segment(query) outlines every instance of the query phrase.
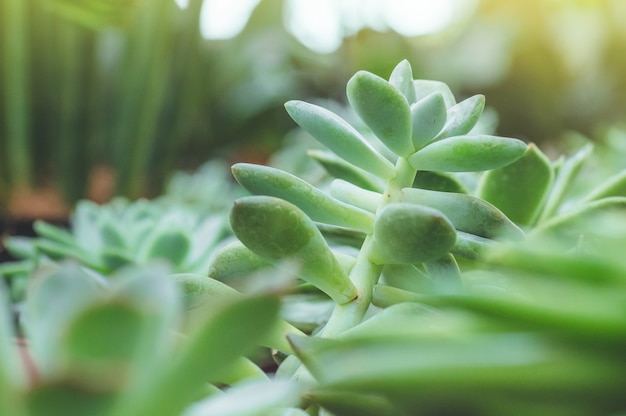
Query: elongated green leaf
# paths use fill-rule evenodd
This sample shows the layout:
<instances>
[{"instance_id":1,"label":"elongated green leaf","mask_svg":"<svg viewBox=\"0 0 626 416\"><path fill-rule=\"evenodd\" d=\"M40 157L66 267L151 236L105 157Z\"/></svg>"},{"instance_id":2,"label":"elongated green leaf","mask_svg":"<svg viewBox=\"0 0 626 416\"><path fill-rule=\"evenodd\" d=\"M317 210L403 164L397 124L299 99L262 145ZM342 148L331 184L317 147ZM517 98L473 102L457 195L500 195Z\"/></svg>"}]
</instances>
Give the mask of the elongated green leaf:
<instances>
[{"instance_id":1,"label":"elongated green leaf","mask_svg":"<svg viewBox=\"0 0 626 416\"><path fill-rule=\"evenodd\" d=\"M399 339L395 337L381 337L374 339L354 339L334 340L296 337L290 338L299 357L324 388L338 392L368 393L385 396L401 409L400 414L414 414L415 409L435 409L431 414L439 414L442 409L455 414L469 412L480 415L485 408L519 409L525 402L546 403L546 391L550 392L548 403L555 407L562 402L562 394L579 404L588 404L591 396L595 406L601 407L600 402L614 396L620 390L613 385L621 378L620 371L608 360L589 358L583 359L530 334L505 334L478 334L466 337L426 336L414 339ZM486 398L495 401L485 407ZM527 414L523 410L518 414Z\"/></svg>"},{"instance_id":2,"label":"elongated green leaf","mask_svg":"<svg viewBox=\"0 0 626 416\"><path fill-rule=\"evenodd\" d=\"M163 259L168 261L175 266L180 266L184 261L188 255L191 248L191 242L188 236L185 232L177 230L165 230L157 234L151 242L146 246L146 250L144 255L146 259Z\"/></svg>"},{"instance_id":3,"label":"elongated green leaf","mask_svg":"<svg viewBox=\"0 0 626 416\"><path fill-rule=\"evenodd\" d=\"M79 384L70 380L51 380L40 384L28 391L24 398L25 405L28 410L28 416L55 416L78 415L107 415L110 408L115 399L116 390L99 390L86 384Z\"/></svg>"},{"instance_id":4,"label":"elongated green leaf","mask_svg":"<svg viewBox=\"0 0 626 416\"><path fill-rule=\"evenodd\" d=\"M508 165L521 157L526 149L526 144L520 140L496 136L479 135L453 137L433 143L420 150L409 157L409 162L415 169L424 170L451 172L466 172L490 170Z\"/></svg>"},{"instance_id":5,"label":"elongated green leaf","mask_svg":"<svg viewBox=\"0 0 626 416\"><path fill-rule=\"evenodd\" d=\"M418 101L433 93L439 93L443 96L446 107L450 108L456 104L456 100L452 92L447 84L439 81L429 80L423 80L414 80L414 86L416 93L416 101Z\"/></svg>"},{"instance_id":6,"label":"elongated green leaf","mask_svg":"<svg viewBox=\"0 0 626 416\"><path fill-rule=\"evenodd\" d=\"M557 236L571 243L577 241L582 234L592 234L596 233L601 236L607 230L598 225L611 226L601 221L604 218L611 218L607 215L612 212L626 214L626 197L610 197L587 203L577 208L552 218L534 229L532 235L548 235Z\"/></svg>"},{"instance_id":7,"label":"elongated green leaf","mask_svg":"<svg viewBox=\"0 0 626 416\"><path fill-rule=\"evenodd\" d=\"M74 237L66 230L57 226L47 223L41 220L33 222L33 228L36 233L40 236L65 245L70 246L75 246L76 242Z\"/></svg>"},{"instance_id":8,"label":"elongated green leaf","mask_svg":"<svg viewBox=\"0 0 626 416\"><path fill-rule=\"evenodd\" d=\"M185 412L184 416L202 416L209 415L232 416L253 416L272 415L281 416L282 414L279 409L285 409L297 405L303 392L303 386L291 381L281 380L277 381L261 381L242 383L231 388L223 395L217 395L207 399L193 406L189 411ZM295 412L293 416L301 414Z\"/></svg>"},{"instance_id":9,"label":"elongated green leaf","mask_svg":"<svg viewBox=\"0 0 626 416\"><path fill-rule=\"evenodd\" d=\"M551 190L539 219L539 224L552 217L558 212L561 205L574 180L579 172L584 162L588 159L592 152L593 148L592 144L588 144L566 159L559 159L555 164L556 176Z\"/></svg>"},{"instance_id":10,"label":"elongated green leaf","mask_svg":"<svg viewBox=\"0 0 626 416\"><path fill-rule=\"evenodd\" d=\"M398 416L401 411L394 405L390 399L383 396L369 393L362 394L332 389L324 389L323 387L315 390L306 396L332 412L332 414L343 415L376 416Z\"/></svg>"},{"instance_id":11,"label":"elongated green leaf","mask_svg":"<svg viewBox=\"0 0 626 416\"><path fill-rule=\"evenodd\" d=\"M435 209L443 213L454 225L457 230L487 238L521 240L524 236L523 231L503 214L500 210L489 203L471 195L446 192L442 192L413 188L402 188L401 201L411 203L424 205Z\"/></svg>"},{"instance_id":12,"label":"elongated green leaf","mask_svg":"<svg viewBox=\"0 0 626 416\"><path fill-rule=\"evenodd\" d=\"M143 329L149 322L136 305L120 302L102 302L90 305L67 323L63 335L59 341L59 350L56 359L63 365L58 371L65 376L88 383L104 390L115 389L126 384L132 374L134 357L143 352L137 348L148 344L142 345Z\"/></svg>"},{"instance_id":13,"label":"elongated green leaf","mask_svg":"<svg viewBox=\"0 0 626 416\"><path fill-rule=\"evenodd\" d=\"M401 289L418 293L431 293L433 289L433 282L431 278L421 270L413 265L400 265L391 264L383 266L382 274L380 282Z\"/></svg>"},{"instance_id":14,"label":"elongated green leaf","mask_svg":"<svg viewBox=\"0 0 626 416\"><path fill-rule=\"evenodd\" d=\"M385 179L390 179L394 174L394 169L392 164L375 150L349 123L330 111L316 105L300 101L290 101L285 104L286 111L302 128L344 160Z\"/></svg>"},{"instance_id":15,"label":"elongated green leaf","mask_svg":"<svg viewBox=\"0 0 626 416\"><path fill-rule=\"evenodd\" d=\"M332 176L338 179L342 179L368 190L381 193L384 189L384 182L379 178L372 175L364 170L349 163L330 152L311 150L306 153L323 166L326 171Z\"/></svg>"},{"instance_id":16,"label":"elongated green leaf","mask_svg":"<svg viewBox=\"0 0 626 416\"><path fill-rule=\"evenodd\" d=\"M626 197L626 170L624 170L614 175L607 180L585 197L584 201L592 201L610 197Z\"/></svg>"},{"instance_id":17,"label":"elongated green leaf","mask_svg":"<svg viewBox=\"0 0 626 416\"><path fill-rule=\"evenodd\" d=\"M442 93L435 92L423 98L411 106L412 128L412 138L415 149L420 149L431 141L444 126L447 116L447 109Z\"/></svg>"},{"instance_id":18,"label":"elongated green leaf","mask_svg":"<svg viewBox=\"0 0 626 416\"><path fill-rule=\"evenodd\" d=\"M207 380L212 379L226 368L234 364L237 359L250 351L275 324L280 306L279 299L266 295L241 299L223 303L207 316L206 320L189 338L179 351L161 368L162 372L159 377L153 377L149 382L129 388L113 415L137 416L151 414L178 415L200 395Z\"/></svg>"},{"instance_id":19,"label":"elongated green leaf","mask_svg":"<svg viewBox=\"0 0 626 416\"><path fill-rule=\"evenodd\" d=\"M229 278L243 275L271 266L268 262L256 254L239 241L234 241L222 247L215 252L211 261L208 272L208 277L221 281L228 281Z\"/></svg>"},{"instance_id":20,"label":"elongated green leaf","mask_svg":"<svg viewBox=\"0 0 626 416\"><path fill-rule=\"evenodd\" d=\"M456 233L453 225L440 211L421 205L400 202L387 205L381 211L377 217L374 227L374 232L368 255L369 259L376 264L415 264L441 257L451 249L456 239Z\"/></svg>"},{"instance_id":21,"label":"elongated green leaf","mask_svg":"<svg viewBox=\"0 0 626 416\"><path fill-rule=\"evenodd\" d=\"M382 194L364 189L345 181L336 178L331 184L330 192L332 196L344 202L372 213L375 213L382 199Z\"/></svg>"},{"instance_id":22,"label":"elongated green leaf","mask_svg":"<svg viewBox=\"0 0 626 416\"><path fill-rule=\"evenodd\" d=\"M25 382L25 375L21 363L21 359L18 353L18 346L11 323L12 319L12 315L9 307L6 290L4 282L0 280L0 414L13 414L20 416L24 414L17 401L18 390L22 388Z\"/></svg>"},{"instance_id":23,"label":"elongated green leaf","mask_svg":"<svg viewBox=\"0 0 626 416\"><path fill-rule=\"evenodd\" d=\"M234 176L241 185L253 194L273 196L288 201L297 206L309 216L312 220L335 225L358 229L366 232L370 231L373 223L373 215L359 208L344 203L329 196L320 190L293 175L278 169L266 166L240 163L234 165L232 169Z\"/></svg>"},{"instance_id":24,"label":"elongated green leaf","mask_svg":"<svg viewBox=\"0 0 626 416\"><path fill-rule=\"evenodd\" d=\"M300 276L326 293L338 303L345 303L353 299L357 294L356 289L343 271L314 223L295 205L277 198L261 196L240 198L236 201L231 212L231 225L236 236L251 250L264 259L275 264L283 260L292 258L298 261L301 267Z\"/></svg>"},{"instance_id":25,"label":"elongated green leaf","mask_svg":"<svg viewBox=\"0 0 626 416\"><path fill-rule=\"evenodd\" d=\"M184 301L186 308L190 309L198 307L206 303L216 299L234 299L240 295L235 289L215 279L201 275L189 273L173 274L171 277L182 289Z\"/></svg>"},{"instance_id":26,"label":"elongated green leaf","mask_svg":"<svg viewBox=\"0 0 626 416\"><path fill-rule=\"evenodd\" d=\"M347 85L347 93L349 102L357 114L380 140L397 155L406 157L415 151L411 138L411 113L408 101L400 91L383 79L371 73L364 71L358 71L349 81Z\"/></svg>"},{"instance_id":27,"label":"elongated green leaf","mask_svg":"<svg viewBox=\"0 0 626 416\"><path fill-rule=\"evenodd\" d=\"M413 81L413 75L410 63L405 59L400 62L394 69L391 74L389 79L389 83L400 91L406 98L410 105L417 101L417 98L415 88Z\"/></svg>"},{"instance_id":28,"label":"elongated green leaf","mask_svg":"<svg viewBox=\"0 0 626 416\"><path fill-rule=\"evenodd\" d=\"M60 267L40 271L30 286L26 302L26 310L29 318L25 328L29 338L31 351L40 371L44 374L53 373L61 363L55 359L59 346L58 340L66 330L68 324L76 314L100 296L100 290L95 281L77 266L72 264L65 264Z\"/></svg>"},{"instance_id":29,"label":"elongated green leaf","mask_svg":"<svg viewBox=\"0 0 626 416\"><path fill-rule=\"evenodd\" d=\"M520 225L533 225L537 219L542 209L554 179L554 172L549 160L534 144L530 144L521 158L507 166L486 172L482 178L477 192L478 196L496 206L510 219Z\"/></svg>"},{"instance_id":30,"label":"elongated green leaf","mask_svg":"<svg viewBox=\"0 0 626 416\"><path fill-rule=\"evenodd\" d=\"M459 193L468 193L466 186L459 180L450 174L439 172L425 171L421 170L416 173L412 187L435 191Z\"/></svg>"},{"instance_id":31,"label":"elongated green leaf","mask_svg":"<svg viewBox=\"0 0 626 416\"><path fill-rule=\"evenodd\" d=\"M480 118L484 109L485 103L485 97L482 95L475 95L449 108L447 114L447 121L441 132L437 136L435 140L445 139L444 138L468 134L476 124Z\"/></svg>"}]
</instances>

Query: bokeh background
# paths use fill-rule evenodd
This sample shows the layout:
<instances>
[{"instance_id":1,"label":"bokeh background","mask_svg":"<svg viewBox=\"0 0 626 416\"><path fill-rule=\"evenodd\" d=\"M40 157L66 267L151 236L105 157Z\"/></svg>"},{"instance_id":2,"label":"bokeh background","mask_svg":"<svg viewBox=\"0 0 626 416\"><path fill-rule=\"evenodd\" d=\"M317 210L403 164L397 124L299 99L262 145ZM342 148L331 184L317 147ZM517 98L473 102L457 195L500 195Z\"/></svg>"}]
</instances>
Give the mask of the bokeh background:
<instances>
[{"instance_id":1,"label":"bokeh background","mask_svg":"<svg viewBox=\"0 0 626 416\"><path fill-rule=\"evenodd\" d=\"M386 77L402 58L411 61L415 77L448 82L458 99L478 93L486 94L490 117L498 121L497 133L539 143L550 155L569 150L573 137L586 137L597 142L621 136L626 118L626 0L437 0L184 0L0 0L0 209L6 216L63 216L78 199L89 198L102 202L115 195L134 197L159 195L165 182L176 170L193 169L210 159L262 161L284 143L294 126L282 107L288 99L330 99L345 103L345 83L354 72L362 68Z\"/></svg>"}]
</instances>

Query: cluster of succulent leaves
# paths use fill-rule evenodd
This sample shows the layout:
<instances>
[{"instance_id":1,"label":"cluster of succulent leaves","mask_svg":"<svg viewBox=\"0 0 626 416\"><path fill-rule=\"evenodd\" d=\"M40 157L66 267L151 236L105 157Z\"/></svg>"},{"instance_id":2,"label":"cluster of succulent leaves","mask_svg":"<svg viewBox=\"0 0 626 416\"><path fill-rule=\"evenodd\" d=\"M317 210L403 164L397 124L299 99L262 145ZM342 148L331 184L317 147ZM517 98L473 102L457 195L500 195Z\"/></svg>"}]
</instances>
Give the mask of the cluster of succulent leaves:
<instances>
[{"instance_id":1,"label":"cluster of succulent leaves","mask_svg":"<svg viewBox=\"0 0 626 416\"><path fill-rule=\"evenodd\" d=\"M485 102L481 95L457 102L445 83L413 79L409 62L401 62L387 80L362 70L347 83L348 102L369 130L362 133L334 113L316 105L295 101L286 104L289 115L328 150L308 153L335 178L327 187L318 187L275 167L236 163L232 170L236 180L252 195L236 199L230 213L230 226L238 240L220 246L201 240L202 262L173 261L180 248L198 243L172 244L163 250L173 269L160 265L111 267L106 280L81 258L82 265L50 263L30 277L19 325L0 321L0 413L21 415L80 414L109 415L428 415L618 415L626 409L621 387L626 383L624 296L626 285L626 260L621 252L626 245L626 174L620 172L589 191L577 185L577 176L592 153L590 147L553 162L536 147L514 139L482 134L475 129ZM271 349L276 363L273 374L262 370L258 353ZM40 225L43 241L65 243L56 230ZM151 239L128 241L127 252L141 252ZM28 339L20 360L14 335Z\"/></svg>"},{"instance_id":2,"label":"cluster of succulent leaves","mask_svg":"<svg viewBox=\"0 0 626 416\"><path fill-rule=\"evenodd\" d=\"M303 330L314 328L311 336L289 336L296 354L279 365L278 376L316 381L316 386L306 394L312 404L335 414L604 414L625 407L618 394L624 362L609 351L619 351L625 327L619 307L626 266L607 246L624 248L624 240L607 244L606 227L597 227L597 221L624 221L626 175L619 173L587 194L571 198L576 176L591 150L589 146L569 157L552 162L534 145L472 131L484 107L484 98L478 95L457 103L445 84L413 79L408 62L401 62L387 80L362 70L348 82L347 93L351 106L373 135L367 137L334 113L318 106L294 100L285 106L294 121L329 150L309 153L336 177L326 192L284 171L265 166L238 164L233 167L234 176L253 196L235 200L230 224L239 241L222 248L215 257L208 276L224 280L270 265L280 268L286 258L299 260L302 292L295 302L303 310L312 310L315 288L333 305L323 320L317 308L310 326L302 325Z\"/></svg>"},{"instance_id":3,"label":"cluster of succulent leaves","mask_svg":"<svg viewBox=\"0 0 626 416\"><path fill-rule=\"evenodd\" d=\"M153 200L141 199L133 201L122 197L117 197L108 203L100 205L88 200L79 201L73 211L68 229L39 220L34 224L35 238L18 236L5 239L4 244L9 252L20 261L0 265L0 274L8 280L12 291L12 299L17 300L22 299L28 277L43 264L69 258L106 277L126 265L147 264L157 259L167 261L175 272L203 273L207 270L211 255L220 242L230 235L227 216L227 210L234 199L244 193L233 186L227 167L218 161L209 161L194 173L178 172L171 178L163 195Z\"/></svg>"}]
</instances>

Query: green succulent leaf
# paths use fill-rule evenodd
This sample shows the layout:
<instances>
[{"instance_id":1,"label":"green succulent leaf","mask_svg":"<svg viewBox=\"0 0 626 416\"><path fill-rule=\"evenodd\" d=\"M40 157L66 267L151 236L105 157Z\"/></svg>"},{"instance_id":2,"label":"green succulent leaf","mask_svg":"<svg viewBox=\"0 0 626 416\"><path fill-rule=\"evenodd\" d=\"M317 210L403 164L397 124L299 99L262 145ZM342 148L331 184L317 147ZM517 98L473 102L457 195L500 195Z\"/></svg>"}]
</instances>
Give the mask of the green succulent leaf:
<instances>
[{"instance_id":1,"label":"green succulent leaf","mask_svg":"<svg viewBox=\"0 0 626 416\"><path fill-rule=\"evenodd\" d=\"M626 197L626 170L622 170L622 171L612 176L595 189L588 195L584 199L586 202L598 200L611 197Z\"/></svg>"},{"instance_id":2,"label":"green succulent leaf","mask_svg":"<svg viewBox=\"0 0 626 416\"><path fill-rule=\"evenodd\" d=\"M300 101L290 101L285 104L286 110L296 123L317 140L346 161L362 168L373 174L386 179L393 177L394 171L393 165L373 148L350 124L332 112L316 105Z\"/></svg>"},{"instance_id":3,"label":"green succulent leaf","mask_svg":"<svg viewBox=\"0 0 626 416\"><path fill-rule=\"evenodd\" d=\"M59 267L53 267L39 271L30 285L25 307L29 318L26 329L29 338L31 351L40 371L44 374L55 372L60 363L56 358L59 346L58 340L65 331L69 322L77 313L99 297L101 290L95 280L88 275L76 265L70 264L64 264Z\"/></svg>"},{"instance_id":4,"label":"green succulent leaf","mask_svg":"<svg viewBox=\"0 0 626 416\"><path fill-rule=\"evenodd\" d=\"M239 183L250 192L257 195L267 195L286 200L297 206L307 214L312 220L344 227L353 228L367 232L371 230L374 215L359 208L344 203L331 197L299 178L281 170L267 166L239 163L232 167L233 174Z\"/></svg>"},{"instance_id":5,"label":"green succulent leaf","mask_svg":"<svg viewBox=\"0 0 626 416\"><path fill-rule=\"evenodd\" d=\"M231 212L231 226L236 236L252 251L267 261L275 264L287 259L296 259L301 267L300 276L319 288L340 304L348 302L357 296L357 290L343 271L320 232L310 218L296 206L286 201L274 197L255 196L237 199Z\"/></svg>"},{"instance_id":6,"label":"green succulent leaf","mask_svg":"<svg viewBox=\"0 0 626 416\"><path fill-rule=\"evenodd\" d=\"M382 194L364 189L344 180L336 179L331 182L330 191L331 195L340 200L351 205L372 213L375 213L382 199Z\"/></svg>"},{"instance_id":7,"label":"green succulent leaf","mask_svg":"<svg viewBox=\"0 0 626 416\"><path fill-rule=\"evenodd\" d=\"M525 237L523 231L497 208L484 200L470 195L446 192L442 192L413 188L402 188L401 201L409 203L424 205L436 209L445 215L452 223L457 230L483 237L493 239L521 240Z\"/></svg>"},{"instance_id":8,"label":"green succulent leaf","mask_svg":"<svg viewBox=\"0 0 626 416\"><path fill-rule=\"evenodd\" d=\"M484 174L477 192L478 196L496 206L511 220L520 225L534 225L542 208L554 179L554 172L550 161L534 144L530 144L521 158L507 166L489 171Z\"/></svg>"},{"instance_id":9,"label":"green succulent leaf","mask_svg":"<svg viewBox=\"0 0 626 416\"><path fill-rule=\"evenodd\" d=\"M412 134L411 112L408 101L401 92L384 79L365 71L358 71L349 81L347 85L348 100L355 111L363 121L382 142L392 151L399 156L406 157L415 151L411 138Z\"/></svg>"},{"instance_id":10,"label":"green succulent leaf","mask_svg":"<svg viewBox=\"0 0 626 416\"><path fill-rule=\"evenodd\" d=\"M36 233L41 237L54 241L60 244L66 245L71 247L76 245L75 240L73 236L66 230L60 227L53 225L41 220L38 220L33 223L33 228Z\"/></svg>"},{"instance_id":11,"label":"green succulent leaf","mask_svg":"<svg viewBox=\"0 0 626 416\"><path fill-rule=\"evenodd\" d=\"M189 273L181 273L170 276L182 289L184 304L187 309L192 309L203 305L215 299L233 299L241 295L235 289L221 282L209 277L201 275Z\"/></svg>"},{"instance_id":12,"label":"green succulent leaf","mask_svg":"<svg viewBox=\"0 0 626 416\"><path fill-rule=\"evenodd\" d=\"M412 187L435 191L458 193L468 193L466 186L456 178L450 174L438 172L420 170L416 173Z\"/></svg>"},{"instance_id":13,"label":"green succulent leaf","mask_svg":"<svg viewBox=\"0 0 626 416\"><path fill-rule=\"evenodd\" d=\"M416 92L416 102L420 100L433 93L440 93L444 99L447 108L453 107L456 103L455 97L447 84L439 81L429 80L414 80L413 84Z\"/></svg>"},{"instance_id":14,"label":"green succulent leaf","mask_svg":"<svg viewBox=\"0 0 626 416\"><path fill-rule=\"evenodd\" d=\"M447 121L441 132L436 136L435 141L449 137L464 135L468 134L477 123L481 116L485 105L485 97L482 95L475 95L449 108L447 114Z\"/></svg>"},{"instance_id":15,"label":"green succulent leaf","mask_svg":"<svg viewBox=\"0 0 626 416\"><path fill-rule=\"evenodd\" d=\"M205 321L195 329L175 355L162 364L160 375L126 390L123 398L118 403L119 414L134 415L162 414L167 415L181 414L185 408L200 397L208 380L213 379L227 368L231 368L241 356L251 351L269 330L275 327L280 306L279 300L275 296L263 295L221 302L207 315Z\"/></svg>"},{"instance_id":16,"label":"green succulent leaf","mask_svg":"<svg viewBox=\"0 0 626 416\"><path fill-rule=\"evenodd\" d=\"M244 244L237 240L230 243L218 249L213 255L208 272L208 277L221 281L228 281L228 279L251 273L270 266L268 262L246 247Z\"/></svg>"},{"instance_id":17,"label":"green succulent leaf","mask_svg":"<svg viewBox=\"0 0 626 416\"><path fill-rule=\"evenodd\" d=\"M185 412L185 416L202 416L209 415L232 416L258 416L265 415L286 416L290 413L282 413L277 409L285 409L297 405L303 390L302 386L294 382L283 380L272 381L262 380L258 381L250 381L238 384L229 389L226 394L213 396L196 404L189 410ZM302 414L298 412L293 416ZM305 416L309 414L301 412Z\"/></svg>"},{"instance_id":18,"label":"green succulent leaf","mask_svg":"<svg viewBox=\"0 0 626 416\"><path fill-rule=\"evenodd\" d=\"M562 158L557 161L554 168L556 175L553 185L539 219L539 224L555 215L558 211L567 193L570 189L583 164L591 155L593 148L592 144L588 144L569 157L564 159Z\"/></svg>"},{"instance_id":19,"label":"green succulent leaf","mask_svg":"<svg viewBox=\"0 0 626 416\"><path fill-rule=\"evenodd\" d=\"M349 163L330 152L324 151L311 150L306 153L312 158L322 165L325 170L332 176L338 179L342 179L365 189L376 192L382 192L384 189L384 182L379 178L360 168Z\"/></svg>"},{"instance_id":20,"label":"green succulent leaf","mask_svg":"<svg viewBox=\"0 0 626 416\"><path fill-rule=\"evenodd\" d=\"M174 230L164 230L163 232L159 232L147 246L145 254L145 259L163 259L169 261L172 265L177 266L182 264L188 255L191 249L191 242L187 234L182 231Z\"/></svg>"},{"instance_id":21,"label":"green succulent leaf","mask_svg":"<svg viewBox=\"0 0 626 416\"><path fill-rule=\"evenodd\" d=\"M544 222L533 230L532 236L545 235L556 236L571 243L577 241L582 235L606 232L602 227L609 227L612 225L602 221L611 219L610 213L614 213L622 215L626 212L626 197L611 197L589 202L581 206L554 217ZM621 216L618 220L622 220Z\"/></svg>"},{"instance_id":22,"label":"green succulent leaf","mask_svg":"<svg viewBox=\"0 0 626 416\"><path fill-rule=\"evenodd\" d=\"M454 245L456 238L456 233L453 225L440 211L421 205L400 202L387 205L381 211L377 217L374 227L374 232L368 255L369 259L376 264L414 264L436 259L446 254Z\"/></svg>"},{"instance_id":23,"label":"green succulent leaf","mask_svg":"<svg viewBox=\"0 0 626 416\"><path fill-rule=\"evenodd\" d=\"M412 128L412 138L415 149L420 149L430 142L444 126L447 118L447 110L444 97L441 93L435 92L423 98L411 106Z\"/></svg>"},{"instance_id":24,"label":"green succulent leaf","mask_svg":"<svg viewBox=\"0 0 626 416\"><path fill-rule=\"evenodd\" d=\"M63 374L74 379L97 382L99 388L110 389L127 383L132 373L132 362L136 355L142 352L138 347L150 345L142 343L142 331L148 322L136 306L123 302L105 301L90 305L69 321L60 341L58 359L64 366L59 370Z\"/></svg>"},{"instance_id":25,"label":"green succulent leaf","mask_svg":"<svg viewBox=\"0 0 626 416\"><path fill-rule=\"evenodd\" d=\"M524 153L526 149L526 144L520 140L496 136L482 135L469 135L452 137L432 143L409 157L409 162L415 169L422 170L445 172L468 172L489 170L505 166L519 159Z\"/></svg>"},{"instance_id":26,"label":"green succulent leaf","mask_svg":"<svg viewBox=\"0 0 626 416\"><path fill-rule=\"evenodd\" d=\"M485 407L485 397L493 399L495 408L517 409L522 406L521 414L527 414L522 404L532 399L545 404L546 390L555 395L565 394L580 405L587 402L590 392L605 399L618 392L617 388L606 389L599 380L614 381L621 370L611 367L609 360L584 360L532 334L505 333L501 334L474 334L464 337L431 336L426 330L424 336L402 336L335 340L289 337L298 356L319 382L327 389L337 392L369 393L386 397L400 409L396 414L411 414L416 409L435 409L432 414L440 414L438 410L451 410L453 414L458 414L454 409L480 414ZM560 414L570 414L574 406L565 411ZM520 394L525 398L521 402L516 399ZM556 404L563 402L557 398ZM534 414L546 414L541 411Z\"/></svg>"},{"instance_id":27,"label":"green succulent leaf","mask_svg":"<svg viewBox=\"0 0 626 416\"><path fill-rule=\"evenodd\" d=\"M108 415L113 403L116 398L117 391L113 390L100 390L96 387L78 383L73 380L50 380L39 384L27 392L24 398L24 401L28 416L55 416L78 415ZM7 414L17 414L12 412Z\"/></svg>"},{"instance_id":28,"label":"green succulent leaf","mask_svg":"<svg viewBox=\"0 0 626 416\"><path fill-rule=\"evenodd\" d=\"M413 82L413 75L410 63L406 59L402 61L395 67L390 76L389 83L401 92L406 98L410 105L414 103L418 100L417 99L415 88Z\"/></svg>"}]
</instances>

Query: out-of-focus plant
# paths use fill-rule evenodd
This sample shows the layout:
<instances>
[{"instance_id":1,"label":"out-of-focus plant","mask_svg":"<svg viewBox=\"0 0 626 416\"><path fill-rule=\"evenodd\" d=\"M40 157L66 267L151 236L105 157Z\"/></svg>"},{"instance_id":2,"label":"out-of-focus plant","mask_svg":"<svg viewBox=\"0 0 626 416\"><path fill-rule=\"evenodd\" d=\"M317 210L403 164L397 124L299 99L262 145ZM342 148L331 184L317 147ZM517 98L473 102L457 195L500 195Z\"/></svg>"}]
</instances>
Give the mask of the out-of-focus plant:
<instances>
[{"instance_id":1,"label":"out-of-focus plant","mask_svg":"<svg viewBox=\"0 0 626 416\"><path fill-rule=\"evenodd\" d=\"M242 195L240 188L236 188L225 166L219 161L209 161L194 173L178 172L168 182L166 193L153 200L142 199L133 201L120 197L102 205L83 199L76 205L71 217L69 229L39 220L33 224L37 237L14 236L6 238L4 243L8 251L21 261L4 263L0 268L0 273L9 280L14 300L21 300L30 275L43 264L64 259L71 259L100 274L109 276L123 266L146 264L158 259L168 262L174 272L206 273L213 251L231 234L227 220L228 208L235 198Z\"/></svg>"},{"instance_id":2,"label":"out-of-focus plant","mask_svg":"<svg viewBox=\"0 0 626 416\"><path fill-rule=\"evenodd\" d=\"M258 344L280 349L289 348L277 329L280 302L275 294L259 292L253 295L242 295L217 282L211 283L204 276L195 293L204 296L203 313L197 315L192 325L185 324L184 309L190 306L179 283L195 281L199 277L168 275L166 268L157 265L123 269L106 282L95 279L76 265L66 264L39 271L29 288L22 324L23 332L19 339L8 319L5 290L0 288L0 408L1 414L21 416L82 414L97 415L163 415L232 414L218 409L238 409L237 415L256 415L271 409L288 408L297 404L302 387L286 381L273 381L247 356Z\"/></svg>"}]
</instances>

